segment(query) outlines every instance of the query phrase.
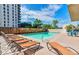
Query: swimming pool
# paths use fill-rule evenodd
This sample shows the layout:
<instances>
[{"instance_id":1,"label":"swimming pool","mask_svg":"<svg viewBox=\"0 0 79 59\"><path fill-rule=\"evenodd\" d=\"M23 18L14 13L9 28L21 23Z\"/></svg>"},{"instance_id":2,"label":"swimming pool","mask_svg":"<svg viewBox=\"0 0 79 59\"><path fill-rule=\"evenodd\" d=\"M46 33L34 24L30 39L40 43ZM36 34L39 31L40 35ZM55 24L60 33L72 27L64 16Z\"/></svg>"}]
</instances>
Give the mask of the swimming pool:
<instances>
[{"instance_id":1,"label":"swimming pool","mask_svg":"<svg viewBox=\"0 0 79 59\"><path fill-rule=\"evenodd\" d=\"M46 40L46 39L54 37L57 33L58 35L58 32L41 32L37 33L33 33L23 34L20 35L25 36L31 38L32 38L39 41Z\"/></svg>"}]
</instances>

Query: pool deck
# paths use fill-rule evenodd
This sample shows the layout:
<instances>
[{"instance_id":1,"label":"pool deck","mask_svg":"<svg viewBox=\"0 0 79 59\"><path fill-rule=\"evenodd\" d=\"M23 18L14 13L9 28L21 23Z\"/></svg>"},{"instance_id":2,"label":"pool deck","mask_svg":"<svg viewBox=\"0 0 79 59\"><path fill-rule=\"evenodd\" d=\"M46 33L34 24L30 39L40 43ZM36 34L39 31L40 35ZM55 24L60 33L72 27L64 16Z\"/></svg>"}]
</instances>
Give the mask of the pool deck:
<instances>
[{"instance_id":1,"label":"pool deck","mask_svg":"<svg viewBox=\"0 0 79 59\"><path fill-rule=\"evenodd\" d=\"M54 42L52 41L58 42L65 47L71 47L75 49L75 50L79 52L79 45L78 47L79 43L79 36L76 37L68 36L66 33L62 32L58 34L54 37L45 41L40 42L40 46L44 47L42 48L35 53L35 55L57 55L53 53L54 52L49 51L47 47L46 42L50 41ZM7 45L3 37L1 36L0 35L0 40L1 46L0 53L2 49L2 53L3 52L7 49L6 46ZM10 51L9 49L8 54Z\"/></svg>"}]
</instances>

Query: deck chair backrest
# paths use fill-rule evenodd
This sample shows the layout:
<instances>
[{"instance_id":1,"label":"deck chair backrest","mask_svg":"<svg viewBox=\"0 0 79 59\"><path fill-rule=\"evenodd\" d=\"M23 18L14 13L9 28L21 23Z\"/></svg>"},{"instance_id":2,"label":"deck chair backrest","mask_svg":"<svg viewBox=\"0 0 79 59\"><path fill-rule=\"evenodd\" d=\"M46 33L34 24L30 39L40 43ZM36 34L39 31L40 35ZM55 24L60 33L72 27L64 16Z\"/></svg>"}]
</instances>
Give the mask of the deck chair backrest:
<instances>
[{"instance_id":1,"label":"deck chair backrest","mask_svg":"<svg viewBox=\"0 0 79 59\"><path fill-rule=\"evenodd\" d=\"M1 31L2 36L4 37L6 42L9 43L10 41L8 37L5 33Z\"/></svg>"}]
</instances>

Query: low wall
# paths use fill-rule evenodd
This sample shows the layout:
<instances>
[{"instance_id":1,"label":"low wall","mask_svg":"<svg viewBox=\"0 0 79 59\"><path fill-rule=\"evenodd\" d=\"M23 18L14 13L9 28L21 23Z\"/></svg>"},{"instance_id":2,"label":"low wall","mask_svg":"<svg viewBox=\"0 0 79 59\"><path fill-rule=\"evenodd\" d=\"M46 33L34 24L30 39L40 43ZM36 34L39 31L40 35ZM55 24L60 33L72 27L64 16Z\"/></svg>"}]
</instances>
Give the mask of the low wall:
<instances>
[{"instance_id":1,"label":"low wall","mask_svg":"<svg viewBox=\"0 0 79 59\"><path fill-rule=\"evenodd\" d=\"M63 29L48 29L49 32L63 32Z\"/></svg>"},{"instance_id":2,"label":"low wall","mask_svg":"<svg viewBox=\"0 0 79 59\"><path fill-rule=\"evenodd\" d=\"M40 28L0 28L0 31L2 31L6 33L7 34L21 34L25 33L38 32L43 32L44 30Z\"/></svg>"}]
</instances>

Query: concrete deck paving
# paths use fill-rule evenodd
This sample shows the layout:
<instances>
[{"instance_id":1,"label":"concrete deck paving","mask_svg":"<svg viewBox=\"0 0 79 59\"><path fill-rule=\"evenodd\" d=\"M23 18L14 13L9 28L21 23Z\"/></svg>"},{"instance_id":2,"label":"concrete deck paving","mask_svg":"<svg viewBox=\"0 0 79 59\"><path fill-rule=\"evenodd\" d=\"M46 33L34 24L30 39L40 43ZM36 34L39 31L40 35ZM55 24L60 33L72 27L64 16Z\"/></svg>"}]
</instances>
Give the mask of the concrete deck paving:
<instances>
[{"instance_id":1,"label":"concrete deck paving","mask_svg":"<svg viewBox=\"0 0 79 59\"><path fill-rule=\"evenodd\" d=\"M40 41L40 45L44 48L42 48L35 53L35 55L57 55L47 49L47 47L46 42L50 41L54 42L52 41L55 41L66 47L71 47L75 49L75 50L79 52L79 36L75 37L69 36L65 33L60 33L58 34L54 37L45 41L41 42ZM1 49L3 53L7 48L6 45L7 45L3 37L1 35L0 37ZM8 52L10 52L9 50Z\"/></svg>"}]
</instances>

